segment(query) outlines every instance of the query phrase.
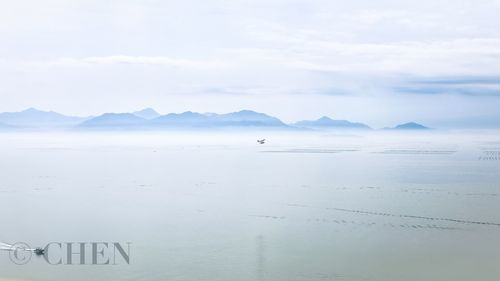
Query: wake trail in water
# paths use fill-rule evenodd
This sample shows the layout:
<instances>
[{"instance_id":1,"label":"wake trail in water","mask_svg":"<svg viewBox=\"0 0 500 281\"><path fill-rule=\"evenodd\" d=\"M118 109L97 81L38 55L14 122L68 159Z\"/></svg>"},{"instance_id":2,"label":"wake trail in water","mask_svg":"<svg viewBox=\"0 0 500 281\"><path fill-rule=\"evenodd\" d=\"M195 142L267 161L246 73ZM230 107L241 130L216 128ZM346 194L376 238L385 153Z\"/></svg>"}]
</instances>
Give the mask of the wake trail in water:
<instances>
[{"instance_id":1,"label":"wake trail in water","mask_svg":"<svg viewBox=\"0 0 500 281\"><path fill-rule=\"evenodd\" d=\"M13 245L8 244L6 243L0 242L0 250L7 250L9 251L13 249Z\"/></svg>"},{"instance_id":2,"label":"wake trail in water","mask_svg":"<svg viewBox=\"0 0 500 281\"><path fill-rule=\"evenodd\" d=\"M17 249L21 249L27 251L35 251L35 249L31 249L20 247L6 243L0 242L0 251L13 251Z\"/></svg>"}]
</instances>

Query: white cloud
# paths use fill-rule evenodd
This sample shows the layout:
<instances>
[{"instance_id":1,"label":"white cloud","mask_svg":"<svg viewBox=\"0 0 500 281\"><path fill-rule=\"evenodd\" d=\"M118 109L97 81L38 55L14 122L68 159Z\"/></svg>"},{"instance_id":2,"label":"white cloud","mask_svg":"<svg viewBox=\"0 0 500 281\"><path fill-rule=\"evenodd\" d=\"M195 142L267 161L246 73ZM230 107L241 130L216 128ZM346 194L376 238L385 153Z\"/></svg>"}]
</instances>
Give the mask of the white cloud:
<instances>
[{"instance_id":1,"label":"white cloud","mask_svg":"<svg viewBox=\"0 0 500 281\"><path fill-rule=\"evenodd\" d=\"M140 65L152 65L172 67L187 69L204 70L216 68L223 68L228 66L228 64L222 61L204 60L179 59L165 56L133 56L117 55L115 56L102 56L100 57L96 56L80 58L60 58L53 60L32 62L31 65L44 66L71 67L79 67L84 66L84 67L104 65L137 64Z\"/></svg>"}]
</instances>

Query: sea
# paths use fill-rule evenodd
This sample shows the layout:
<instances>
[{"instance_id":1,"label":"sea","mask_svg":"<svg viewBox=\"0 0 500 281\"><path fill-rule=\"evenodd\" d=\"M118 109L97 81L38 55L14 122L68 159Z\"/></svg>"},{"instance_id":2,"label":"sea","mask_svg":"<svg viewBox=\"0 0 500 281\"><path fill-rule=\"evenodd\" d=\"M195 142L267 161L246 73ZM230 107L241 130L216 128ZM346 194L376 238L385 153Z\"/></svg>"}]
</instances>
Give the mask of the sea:
<instances>
[{"instance_id":1,"label":"sea","mask_svg":"<svg viewBox=\"0 0 500 281\"><path fill-rule=\"evenodd\" d=\"M121 132L103 133L67 132L0 132L0 239L1 245L28 245L23 248L0 249L0 281L40 281L87 280L98 281L126 280L151 281L324 281L328 280L351 281L498 281L500 274L500 131L477 130L469 131L287 132L260 131L242 132ZM28 249L47 248L43 256L38 256ZM266 139L264 144L257 143L257 139Z\"/></svg>"}]
</instances>

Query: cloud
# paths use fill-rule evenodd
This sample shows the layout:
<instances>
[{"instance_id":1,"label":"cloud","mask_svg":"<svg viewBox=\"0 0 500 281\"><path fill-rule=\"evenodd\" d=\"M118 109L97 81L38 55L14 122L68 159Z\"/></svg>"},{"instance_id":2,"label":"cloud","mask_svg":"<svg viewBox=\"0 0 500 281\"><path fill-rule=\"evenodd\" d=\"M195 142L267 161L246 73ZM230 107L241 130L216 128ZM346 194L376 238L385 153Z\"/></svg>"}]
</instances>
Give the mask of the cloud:
<instances>
[{"instance_id":1,"label":"cloud","mask_svg":"<svg viewBox=\"0 0 500 281\"><path fill-rule=\"evenodd\" d=\"M473 96L495 96L500 97L500 77L492 76L457 76L455 77L432 77L413 79L403 82L401 86L394 87L394 91L401 93L424 94L453 94Z\"/></svg>"},{"instance_id":2,"label":"cloud","mask_svg":"<svg viewBox=\"0 0 500 281\"><path fill-rule=\"evenodd\" d=\"M228 64L221 61L205 60L181 59L164 56L136 56L116 55L114 56L95 56L80 58L68 58L68 57L45 61L38 61L32 62L32 65L43 66L70 67L83 67L105 65L118 65L122 64L139 65L165 66L178 68L206 70L207 69L228 67Z\"/></svg>"},{"instance_id":3,"label":"cloud","mask_svg":"<svg viewBox=\"0 0 500 281\"><path fill-rule=\"evenodd\" d=\"M469 77L464 76L460 77L440 77L430 78L423 80L419 80L413 81L413 83L422 84L427 84L458 85L500 85L500 76L475 76Z\"/></svg>"},{"instance_id":4,"label":"cloud","mask_svg":"<svg viewBox=\"0 0 500 281\"><path fill-rule=\"evenodd\" d=\"M394 90L401 93L422 94L455 94L473 96L495 96L500 97L500 88L492 88L470 87L433 87L425 86L421 87L415 86L405 86L401 87L395 87Z\"/></svg>"}]
</instances>

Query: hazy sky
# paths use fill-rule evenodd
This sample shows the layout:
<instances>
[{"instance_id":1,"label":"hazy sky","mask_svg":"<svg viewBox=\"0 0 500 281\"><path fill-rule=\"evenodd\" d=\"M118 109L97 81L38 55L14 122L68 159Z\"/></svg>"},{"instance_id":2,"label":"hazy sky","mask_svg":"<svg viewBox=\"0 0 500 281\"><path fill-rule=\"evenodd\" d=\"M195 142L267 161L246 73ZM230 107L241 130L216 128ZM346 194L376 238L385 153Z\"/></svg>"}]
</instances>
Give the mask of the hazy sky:
<instances>
[{"instance_id":1,"label":"hazy sky","mask_svg":"<svg viewBox=\"0 0 500 281\"><path fill-rule=\"evenodd\" d=\"M418 121L434 126L445 126L457 123L500 123L500 1L460 0L389 1L385 0L346 1L322 0L204 0L160 1L52 0L12 1L0 0L0 111L16 111L31 107L79 115L130 111L152 106L161 113L190 110L204 112L226 112L244 109L263 111L288 121L325 116L364 122L373 126L386 126L406 121Z\"/></svg>"}]
</instances>

